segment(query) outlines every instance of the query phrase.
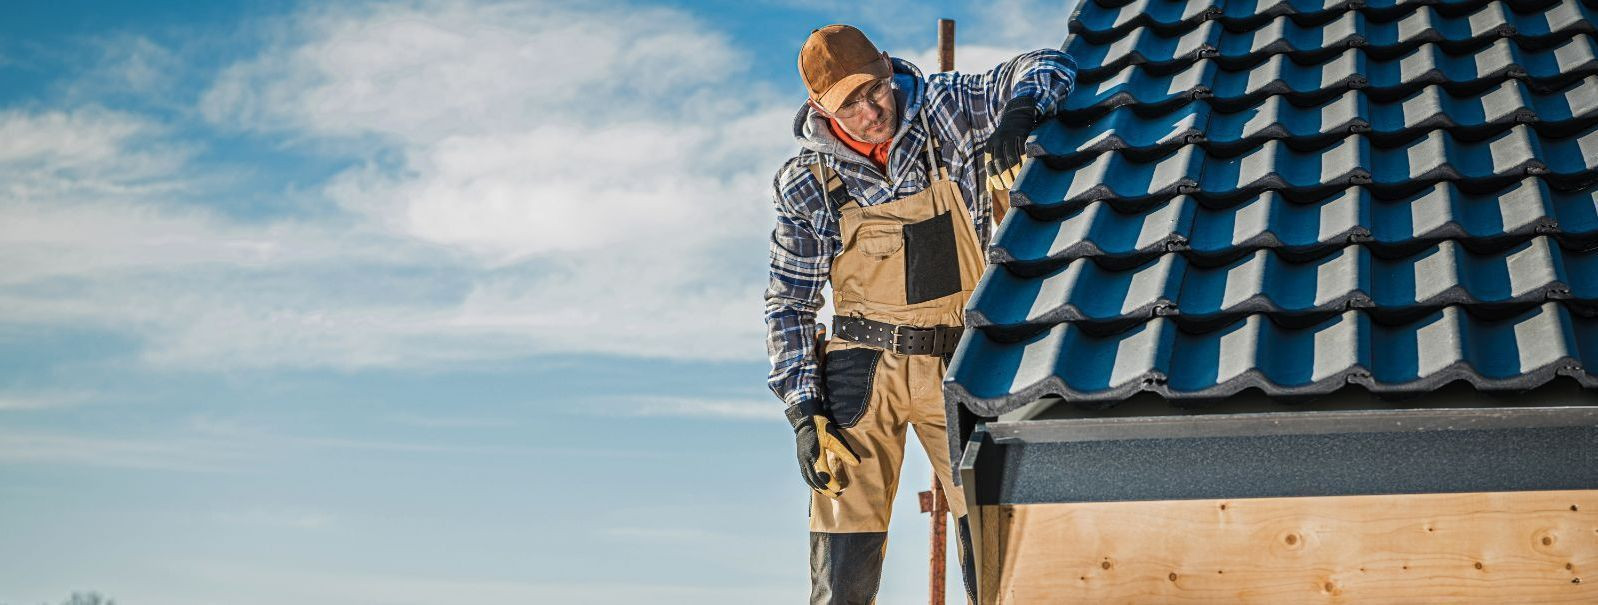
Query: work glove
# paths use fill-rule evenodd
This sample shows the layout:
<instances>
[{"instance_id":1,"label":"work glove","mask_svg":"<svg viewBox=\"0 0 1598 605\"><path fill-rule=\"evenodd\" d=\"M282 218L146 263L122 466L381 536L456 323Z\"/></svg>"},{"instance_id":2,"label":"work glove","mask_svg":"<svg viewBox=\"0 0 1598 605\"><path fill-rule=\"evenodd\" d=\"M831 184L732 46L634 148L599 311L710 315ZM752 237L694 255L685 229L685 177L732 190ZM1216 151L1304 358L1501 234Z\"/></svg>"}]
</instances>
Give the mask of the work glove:
<instances>
[{"instance_id":1,"label":"work glove","mask_svg":"<svg viewBox=\"0 0 1598 605\"><path fill-rule=\"evenodd\" d=\"M840 476L842 468L833 466L826 453L831 452L838 461L845 465L854 466L859 465L859 458L845 440L836 425L826 415L804 408L813 407L801 404L799 413L790 416L795 432L798 457L802 477L811 488L833 499L840 497L844 487Z\"/></svg>"},{"instance_id":2,"label":"work glove","mask_svg":"<svg viewBox=\"0 0 1598 605\"><path fill-rule=\"evenodd\" d=\"M1041 121L1034 97L1024 96L1011 99L1005 106L995 129L988 139L987 148L988 159L987 174L992 175L1001 174L1020 163L1023 157L1025 140Z\"/></svg>"}]
</instances>

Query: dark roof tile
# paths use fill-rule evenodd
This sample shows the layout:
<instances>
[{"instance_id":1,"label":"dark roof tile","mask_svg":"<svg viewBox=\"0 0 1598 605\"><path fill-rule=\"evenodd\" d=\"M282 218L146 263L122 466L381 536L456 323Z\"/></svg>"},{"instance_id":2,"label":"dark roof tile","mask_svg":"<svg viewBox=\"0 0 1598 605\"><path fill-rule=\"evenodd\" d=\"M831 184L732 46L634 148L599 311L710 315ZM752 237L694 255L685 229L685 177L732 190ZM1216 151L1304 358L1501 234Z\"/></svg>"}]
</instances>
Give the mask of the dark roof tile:
<instances>
[{"instance_id":1,"label":"dark roof tile","mask_svg":"<svg viewBox=\"0 0 1598 605\"><path fill-rule=\"evenodd\" d=\"M1397 321L1452 304L1472 305L1479 312L1500 312L1557 299L1598 305L1598 254L1563 250L1554 239L1542 235L1501 251L1473 253L1454 241L1443 241L1407 256L1383 259L1364 246L1348 245L1323 257L1299 261L1265 248L1221 266L1198 266L1185 256L1166 253L1131 269L1113 270L1085 257L1034 278L1001 267L987 273L977 291L996 290L1009 295L980 297L969 309L968 325L1006 334L1030 334L1064 322L1126 327L1159 315L1171 315L1184 327L1200 330L1245 314L1268 313L1279 319L1333 314L1352 308L1370 308L1370 314L1385 321Z\"/></svg>"},{"instance_id":2,"label":"dark roof tile","mask_svg":"<svg viewBox=\"0 0 1598 605\"><path fill-rule=\"evenodd\" d=\"M1574 314L1561 303L1549 302L1509 317L1494 319L1477 318L1460 306L1448 306L1401 325L1375 323L1367 311L1353 309L1309 326L1281 326L1265 314L1249 315L1217 329L1197 333L1182 331L1171 317L1158 317L1121 332L1097 335L1075 323L1058 323L1046 331L1018 341L997 340L985 330L968 330L961 344L962 352L951 365L944 390L979 414L996 415L1048 395L1083 402L1114 402L1145 390L1167 398L1213 399L1255 388L1270 396L1300 396L1329 393L1354 383L1374 393L1390 395L1428 391L1461 379L1482 390L1530 389L1559 376L1570 376L1589 388L1598 388L1598 378L1581 368L1598 365L1598 319Z\"/></svg>"},{"instance_id":3,"label":"dark roof tile","mask_svg":"<svg viewBox=\"0 0 1598 605\"><path fill-rule=\"evenodd\" d=\"M1498 190L1469 194L1450 182L1440 182L1409 196L1386 201L1374 197L1368 188L1354 187L1314 200L1297 204L1272 191L1223 207L1205 207L1188 195L1132 213L1119 213L1106 202L1095 202L1062 219L1037 218L1023 211L998 231L989 260L1026 274L1041 274L1080 258L1094 257L1101 266L1124 269L1173 251L1213 266L1267 248L1295 258L1315 258L1354 241L1387 256L1407 254L1445 240L1459 240L1476 250L1499 250L1544 233L1573 248L1598 245L1598 188L1570 193L1551 191L1543 178L1529 177Z\"/></svg>"},{"instance_id":4,"label":"dark roof tile","mask_svg":"<svg viewBox=\"0 0 1598 605\"><path fill-rule=\"evenodd\" d=\"M1274 397L1318 396L1355 383L1381 396L1414 395L1459 380L1478 390L1528 389L1563 375L1592 390L1598 384L1598 265L1598 0L1084 0L1066 44L1084 62L1079 84L1058 118L1036 131L1012 196L1013 210L995 233L987 272L968 306L968 331L950 367L945 394L982 415L998 414L1050 394L1079 402L1110 403L1143 391L1169 399L1221 398L1252 387Z\"/></svg>"}]
</instances>

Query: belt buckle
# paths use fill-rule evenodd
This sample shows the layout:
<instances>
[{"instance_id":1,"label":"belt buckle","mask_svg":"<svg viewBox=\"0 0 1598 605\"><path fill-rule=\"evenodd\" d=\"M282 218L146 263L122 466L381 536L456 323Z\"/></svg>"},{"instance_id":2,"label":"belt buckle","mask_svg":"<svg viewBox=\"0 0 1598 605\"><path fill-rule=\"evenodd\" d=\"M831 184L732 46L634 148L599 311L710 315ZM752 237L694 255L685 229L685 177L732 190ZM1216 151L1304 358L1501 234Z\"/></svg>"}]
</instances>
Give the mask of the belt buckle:
<instances>
[{"instance_id":1,"label":"belt buckle","mask_svg":"<svg viewBox=\"0 0 1598 605\"><path fill-rule=\"evenodd\" d=\"M904 350L902 349L900 340L904 335L903 330L910 327L902 324L895 324L891 332L892 336L890 343L890 348L896 353L904 354Z\"/></svg>"}]
</instances>

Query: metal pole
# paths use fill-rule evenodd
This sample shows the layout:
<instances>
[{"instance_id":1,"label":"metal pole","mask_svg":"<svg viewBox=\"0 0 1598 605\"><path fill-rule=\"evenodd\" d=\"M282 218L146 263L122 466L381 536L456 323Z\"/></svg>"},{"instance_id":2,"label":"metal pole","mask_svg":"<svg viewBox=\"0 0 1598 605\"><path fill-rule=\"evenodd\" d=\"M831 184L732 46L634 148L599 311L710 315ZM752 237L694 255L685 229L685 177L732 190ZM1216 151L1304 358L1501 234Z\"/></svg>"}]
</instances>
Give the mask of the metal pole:
<instances>
[{"instance_id":1,"label":"metal pole","mask_svg":"<svg viewBox=\"0 0 1598 605\"><path fill-rule=\"evenodd\" d=\"M954 71L954 63L955 21L951 19L939 19L938 40L940 71Z\"/></svg>"},{"instance_id":2,"label":"metal pole","mask_svg":"<svg viewBox=\"0 0 1598 605\"><path fill-rule=\"evenodd\" d=\"M931 490L919 493L922 512L931 513L931 526L929 572L929 602L933 605L944 605L946 600L946 569L947 519L948 507L943 487L934 471ZM955 22L951 19L940 19L938 23L938 39L939 69L943 72L954 71L954 61Z\"/></svg>"},{"instance_id":3,"label":"metal pole","mask_svg":"<svg viewBox=\"0 0 1598 605\"><path fill-rule=\"evenodd\" d=\"M932 487L930 491L919 492L920 508L922 512L931 513L931 549L929 563L929 573L930 602L934 605L945 605L946 573L946 517L948 513L947 503L943 488L934 472Z\"/></svg>"}]
</instances>

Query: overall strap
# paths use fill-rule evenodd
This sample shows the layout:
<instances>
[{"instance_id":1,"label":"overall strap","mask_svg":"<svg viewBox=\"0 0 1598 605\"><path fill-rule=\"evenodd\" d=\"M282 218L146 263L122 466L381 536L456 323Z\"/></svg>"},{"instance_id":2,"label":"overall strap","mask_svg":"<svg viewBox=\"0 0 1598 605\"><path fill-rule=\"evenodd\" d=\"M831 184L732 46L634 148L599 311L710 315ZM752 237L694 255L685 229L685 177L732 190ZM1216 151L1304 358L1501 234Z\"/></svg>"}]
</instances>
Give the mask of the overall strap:
<instances>
[{"instance_id":1,"label":"overall strap","mask_svg":"<svg viewBox=\"0 0 1598 605\"><path fill-rule=\"evenodd\" d=\"M817 162L808 166L809 170L816 179L822 191L823 200L829 208L834 207L833 199L849 200L847 190L837 172L827 167L819 157Z\"/></svg>"},{"instance_id":2,"label":"overall strap","mask_svg":"<svg viewBox=\"0 0 1598 605\"><path fill-rule=\"evenodd\" d=\"M937 161L937 155L934 150L937 145L935 135L930 126L926 116L927 112L923 109L919 114L927 139L925 147L929 163L929 181L931 176L931 172L935 167L939 180L949 180L948 172L946 167L941 165Z\"/></svg>"}]
</instances>

